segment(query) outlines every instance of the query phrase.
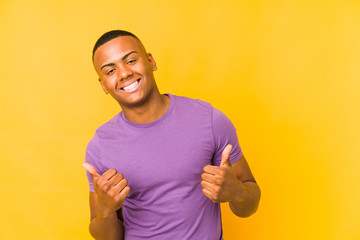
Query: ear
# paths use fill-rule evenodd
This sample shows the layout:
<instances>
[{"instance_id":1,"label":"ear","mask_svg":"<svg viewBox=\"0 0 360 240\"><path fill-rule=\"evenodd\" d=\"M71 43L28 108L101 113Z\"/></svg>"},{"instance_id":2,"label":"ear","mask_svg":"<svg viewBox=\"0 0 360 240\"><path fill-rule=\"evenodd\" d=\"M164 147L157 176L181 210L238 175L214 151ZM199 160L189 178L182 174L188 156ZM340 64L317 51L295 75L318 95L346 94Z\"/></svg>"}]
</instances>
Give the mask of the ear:
<instances>
[{"instance_id":1,"label":"ear","mask_svg":"<svg viewBox=\"0 0 360 240\"><path fill-rule=\"evenodd\" d=\"M153 71L157 70L156 62L155 61L151 54L152 53L147 53L148 59L150 63L151 67L152 65L152 69Z\"/></svg>"},{"instance_id":2,"label":"ear","mask_svg":"<svg viewBox=\"0 0 360 240\"><path fill-rule=\"evenodd\" d=\"M99 82L103 89L106 95L107 94L109 93L105 86L104 85L101 79L102 78L97 79L99 80Z\"/></svg>"}]
</instances>

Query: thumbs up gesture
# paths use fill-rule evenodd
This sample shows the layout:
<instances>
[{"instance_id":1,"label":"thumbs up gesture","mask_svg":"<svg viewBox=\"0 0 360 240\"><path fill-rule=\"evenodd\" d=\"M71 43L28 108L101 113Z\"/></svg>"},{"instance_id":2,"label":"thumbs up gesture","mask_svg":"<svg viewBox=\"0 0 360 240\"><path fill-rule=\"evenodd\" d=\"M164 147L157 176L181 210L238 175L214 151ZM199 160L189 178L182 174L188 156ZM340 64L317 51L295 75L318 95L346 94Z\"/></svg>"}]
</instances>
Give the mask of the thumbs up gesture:
<instances>
[{"instance_id":1,"label":"thumbs up gesture","mask_svg":"<svg viewBox=\"0 0 360 240\"><path fill-rule=\"evenodd\" d=\"M104 215L114 212L121 208L124 202L127 195L129 194L130 190L129 186L127 186L128 182L121 173L117 173L116 169L110 169L101 175L99 174L93 166L86 162L82 164L82 165L91 176L93 181L93 186L95 191L97 195L98 205L98 211Z\"/></svg>"},{"instance_id":2,"label":"thumbs up gesture","mask_svg":"<svg viewBox=\"0 0 360 240\"><path fill-rule=\"evenodd\" d=\"M203 169L204 173L200 176L202 177L201 186L203 187L202 191L204 195L214 202L229 202L235 200L236 192L240 183L236 176L231 164L229 157L232 147L229 143L224 149L222 153L222 158L221 162L219 166L206 165Z\"/></svg>"}]
</instances>

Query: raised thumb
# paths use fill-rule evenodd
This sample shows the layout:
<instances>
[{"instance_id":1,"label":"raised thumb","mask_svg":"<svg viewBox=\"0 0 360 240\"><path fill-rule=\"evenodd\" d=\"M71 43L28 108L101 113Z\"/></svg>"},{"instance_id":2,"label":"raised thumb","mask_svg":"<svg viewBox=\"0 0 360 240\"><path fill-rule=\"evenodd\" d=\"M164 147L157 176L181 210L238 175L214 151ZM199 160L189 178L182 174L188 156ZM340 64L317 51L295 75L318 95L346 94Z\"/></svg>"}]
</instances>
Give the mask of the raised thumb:
<instances>
[{"instance_id":1,"label":"raised thumb","mask_svg":"<svg viewBox=\"0 0 360 240\"><path fill-rule=\"evenodd\" d=\"M228 144L224 149L222 153L222 157L221 161L220 166L231 166L230 157L229 158L230 154L230 153L232 149L232 145L230 144Z\"/></svg>"},{"instance_id":2,"label":"raised thumb","mask_svg":"<svg viewBox=\"0 0 360 240\"><path fill-rule=\"evenodd\" d=\"M95 167L90 164L86 162L82 163L82 165L85 169L92 177L92 178L97 177L99 177L100 176L96 169L95 168Z\"/></svg>"}]
</instances>

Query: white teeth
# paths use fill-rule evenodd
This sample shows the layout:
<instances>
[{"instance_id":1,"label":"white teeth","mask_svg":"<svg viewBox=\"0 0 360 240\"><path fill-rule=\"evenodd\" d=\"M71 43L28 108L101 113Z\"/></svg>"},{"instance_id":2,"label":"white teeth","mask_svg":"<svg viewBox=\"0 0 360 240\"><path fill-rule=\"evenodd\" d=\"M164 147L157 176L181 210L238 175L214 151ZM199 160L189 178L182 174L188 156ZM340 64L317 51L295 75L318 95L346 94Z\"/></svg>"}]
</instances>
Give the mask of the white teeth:
<instances>
[{"instance_id":1,"label":"white teeth","mask_svg":"<svg viewBox=\"0 0 360 240\"><path fill-rule=\"evenodd\" d=\"M137 81L136 81L132 84L128 86L123 88L126 92L127 91L131 90L136 87L139 83L138 79Z\"/></svg>"}]
</instances>

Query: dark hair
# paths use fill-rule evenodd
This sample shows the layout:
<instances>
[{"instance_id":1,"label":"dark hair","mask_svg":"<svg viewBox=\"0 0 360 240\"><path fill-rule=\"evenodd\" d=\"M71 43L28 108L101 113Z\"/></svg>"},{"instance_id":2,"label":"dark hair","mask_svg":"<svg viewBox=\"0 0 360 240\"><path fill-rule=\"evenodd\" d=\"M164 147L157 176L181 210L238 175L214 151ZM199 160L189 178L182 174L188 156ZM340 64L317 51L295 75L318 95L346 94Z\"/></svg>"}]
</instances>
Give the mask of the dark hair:
<instances>
[{"instance_id":1,"label":"dark hair","mask_svg":"<svg viewBox=\"0 0 360 240\"><path fill-rule=\"evenodd\" d=\"M94 59L94 54L97 49L104 44L115 38L123 36L130 36L140 41L139 38L132 33L127 31L121 30L113 30L107 32L100 37L95 44L92 54L92 59Z\"/></svg>"}]
</instances>

